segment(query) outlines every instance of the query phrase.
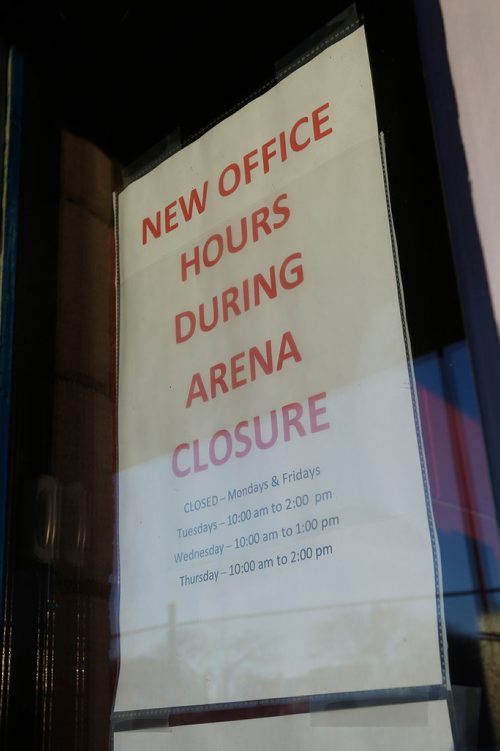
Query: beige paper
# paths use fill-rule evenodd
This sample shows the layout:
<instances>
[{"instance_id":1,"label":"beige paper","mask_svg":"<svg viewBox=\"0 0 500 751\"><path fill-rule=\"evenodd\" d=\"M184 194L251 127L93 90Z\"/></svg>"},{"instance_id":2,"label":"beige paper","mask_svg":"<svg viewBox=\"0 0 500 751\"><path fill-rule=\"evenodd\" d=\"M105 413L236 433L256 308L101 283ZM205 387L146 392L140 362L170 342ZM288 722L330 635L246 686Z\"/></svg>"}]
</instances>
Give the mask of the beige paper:
<instances>
[{"instance_id":1,"label":"beige paper","mask_svg":"<svg viewBox=\"0 0 500 751\"><path fill-rule=\"evenodd\" d=\"M115 709L125 710L436 684L443 681L444 645L438 622L436 549L431 537L404 336L365 36L362 28L320 54L263 95L129 187L119 197L120 297L119 446L120 566L120 675ZM198 203L187 209L194 185Z\"/></svg>"}]
</instances>

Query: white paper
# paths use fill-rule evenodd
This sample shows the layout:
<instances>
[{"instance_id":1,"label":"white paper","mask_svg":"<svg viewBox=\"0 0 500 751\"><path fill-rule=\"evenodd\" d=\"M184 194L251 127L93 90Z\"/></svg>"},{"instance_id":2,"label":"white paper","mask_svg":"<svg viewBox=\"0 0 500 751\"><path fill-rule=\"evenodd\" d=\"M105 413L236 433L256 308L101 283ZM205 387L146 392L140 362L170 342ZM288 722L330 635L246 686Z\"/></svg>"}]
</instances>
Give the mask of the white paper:
<instances>
[{"instance_id":1,"label":"white paper","mask_svg":"<svg viewBox=\"0 0 500 751\"><path fill-rule=\"evenodd\" d=\"M433 552L392 247L372 88L364 32L360 29L312 60L272 89L129 187L119 196L120 302L119 415L120 675L115 710L126 710L440 684L444 654L438 626L437 571ZM216 297L219 320L212 330L200 331L199 305L204 302L205 328L210 328ZM228 253L227 226L236 247L247 230L247 242L239 252ZM194 186L202 210L185 211ZM228 195L233 179L240 169L239 186ZM280 133L286 133L287 159L283 155Z\"/></svg>"}]
</instances>

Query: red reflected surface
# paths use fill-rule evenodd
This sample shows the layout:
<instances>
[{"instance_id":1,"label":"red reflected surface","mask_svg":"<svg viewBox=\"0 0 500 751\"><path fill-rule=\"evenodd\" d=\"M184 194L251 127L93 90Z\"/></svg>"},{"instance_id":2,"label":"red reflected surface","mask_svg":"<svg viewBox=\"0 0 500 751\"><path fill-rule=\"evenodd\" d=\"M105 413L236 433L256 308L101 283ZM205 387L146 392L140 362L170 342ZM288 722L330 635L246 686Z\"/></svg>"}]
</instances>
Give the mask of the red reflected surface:
<instances>
[{"instance_id":1,"label":"red reflected surface","mask_svg":"<svg viewBox=\"0 0 500 751\"><path fill-rule=\"evenodd\" d=\"M490 483L487 455L474 390L466 345L462 344L446 349L442 355L434 354L420 359L415 365L422 429L434 515L441 542L445 594L470 588L477 589L483 610L488 610L493 603L489 601L498 594L498 565L500 561L500 540L495 505Z\"/></svg>"}]
</instances>

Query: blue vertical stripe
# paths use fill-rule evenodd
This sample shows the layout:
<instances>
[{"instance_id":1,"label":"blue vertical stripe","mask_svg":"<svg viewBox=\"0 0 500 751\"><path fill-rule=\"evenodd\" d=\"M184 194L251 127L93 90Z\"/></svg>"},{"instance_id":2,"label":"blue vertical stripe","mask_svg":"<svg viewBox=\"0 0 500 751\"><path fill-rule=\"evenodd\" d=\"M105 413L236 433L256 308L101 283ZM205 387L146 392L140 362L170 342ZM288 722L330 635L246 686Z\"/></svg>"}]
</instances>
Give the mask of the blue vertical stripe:
<instances>
[{"instance_id":1,"label":"blue vertical stripe","mask_svg":"<svg viewBox=\"0 0 500 751\"><path fill-rule=\"evenodd\" d=\"M15 288L19 217L19 195L20 177L23 64L21 54L12 49L9 54L9 66L6 78L7 91L2 94L8 98L5 127L6 133L4 161L4 182L2 198L5 202L3 209L4 214L3 235L3 269L1 281L2 287L0 318L0 563L1 609L3 604L6 545L6 525L8 506L11 413L12 391L12 373L15 313Z\"/></svg>"}]
</instances>

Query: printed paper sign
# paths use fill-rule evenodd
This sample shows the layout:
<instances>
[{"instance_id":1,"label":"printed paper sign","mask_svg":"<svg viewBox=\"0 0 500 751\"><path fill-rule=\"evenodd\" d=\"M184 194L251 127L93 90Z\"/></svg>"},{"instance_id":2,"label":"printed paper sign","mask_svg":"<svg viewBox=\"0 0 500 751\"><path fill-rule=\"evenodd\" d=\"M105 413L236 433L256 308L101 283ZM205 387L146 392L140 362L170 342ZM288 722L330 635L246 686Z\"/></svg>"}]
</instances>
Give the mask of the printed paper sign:
<instances>
[{"instance_id":1,"label":"printed paper sign","mask_svg":"<svg viewBox=\"0 0 500 751\"><path fill-rule=\"evenodd\" d=\"M404 316L398 287L367 50L362 28L312 59L270 90L125 189L119 197L120 310L119 388L120 676L115 710L129 710L440 684L443 679L443 648L436 591L438 575L405 341Z\"/></svg>"}]
</instances>

